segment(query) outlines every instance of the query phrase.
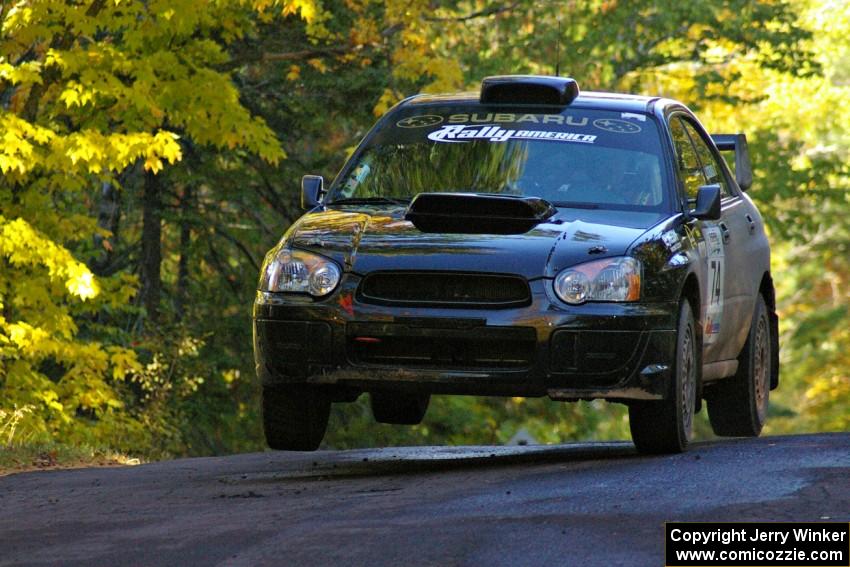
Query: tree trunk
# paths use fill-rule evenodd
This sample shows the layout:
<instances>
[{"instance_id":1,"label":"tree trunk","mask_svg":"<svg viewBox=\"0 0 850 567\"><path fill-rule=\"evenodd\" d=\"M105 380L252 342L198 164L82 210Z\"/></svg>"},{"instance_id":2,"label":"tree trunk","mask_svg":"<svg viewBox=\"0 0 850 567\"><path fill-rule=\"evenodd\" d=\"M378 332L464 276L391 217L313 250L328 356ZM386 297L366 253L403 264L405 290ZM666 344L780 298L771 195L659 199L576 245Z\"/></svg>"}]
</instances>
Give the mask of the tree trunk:
<instances>
[{"instance_id":1,"label":"tree trunk","mask_svg":"<svg viewBox=\"0 0 850 567\"><path fill-rule=\"evenodd\" d=\"M142 304L146 311L147 319L152 323L156 323L159 316L159 307L161 291L161 252L162 214L160 180L155 174L149 171L145 173L144 182L143 205L143 219L140 267Z\"/></svg>"},{"instance_id":2,"label":"tree trunk","mask_svg":"<svg viewBox=\"0 0 850 567\"><path fill-rule=\"evenodd\" d=\"M190 217L192 204L193 192L191 186L186 186L180 201L181 210L180 229L179 252L177 284L175 306L175 312L178 321L182 321L185 313L185 306L188 298L189 274L189 261L191 241L191 228Z\"/></svg>"},{"instance_id":3,"label":"tree trunk","mask_svg":"<svg viewBox=\"0 0 850 567\"><path fill-rule=\"evenodd\" d=\"M91 263L91 268L97 275L104 276L111 275L112 271L110 267L119 238L119 231L121 212L121 196L119 190L111 183L103 182L98 209L98 227L110 231L111 237L105 238L97 233L94 237L94 242L97 254Z\"/></svg>"}]
</instances>

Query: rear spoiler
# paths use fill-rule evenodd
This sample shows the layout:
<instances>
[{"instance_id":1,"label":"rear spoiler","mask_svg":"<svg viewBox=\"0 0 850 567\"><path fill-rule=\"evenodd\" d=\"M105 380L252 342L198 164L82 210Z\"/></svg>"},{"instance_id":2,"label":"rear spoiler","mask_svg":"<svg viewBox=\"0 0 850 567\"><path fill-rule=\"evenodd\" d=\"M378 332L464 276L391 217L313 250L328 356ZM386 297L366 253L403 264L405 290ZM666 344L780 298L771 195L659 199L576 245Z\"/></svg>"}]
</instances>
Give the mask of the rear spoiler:
<instances>
[{"instance_id":1,"label":"rear spoiler","mask_svg":"<svg viewBox=\"0 0 850 567\"><path fill-rule=\"evenodd\" d=\"M716 134L710 135L719 151L724 152L734 152L734 166L736 180L741 189L745 191L749 189L752 184L752 167L749 154L746 136L742 133L736 134Z\"/></svg>"}]
</instances>

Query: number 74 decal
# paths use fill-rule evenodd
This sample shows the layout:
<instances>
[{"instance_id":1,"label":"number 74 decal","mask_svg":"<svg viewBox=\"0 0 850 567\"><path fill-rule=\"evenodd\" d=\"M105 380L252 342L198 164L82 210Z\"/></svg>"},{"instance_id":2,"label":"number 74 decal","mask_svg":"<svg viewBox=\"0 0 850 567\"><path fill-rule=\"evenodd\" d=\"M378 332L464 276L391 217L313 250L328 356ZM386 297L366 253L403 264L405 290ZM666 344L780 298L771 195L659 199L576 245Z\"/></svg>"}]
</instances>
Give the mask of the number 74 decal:
<instances>
[{"instance_id":1,"label":"number 74 decal","mask_svg":"<svg viewBox=\"0 0 850 567\"><path fill-rule=\"evenodd\" d=\"M716 226L706 226L704 232L708 251L707 266L707 284L709 288L708 304L704 332L704 344L710 344L715 342L720 332L723 312L724 298L724 270L725 266L724 247L720 228Z\"/></svg>"}]
</instances>

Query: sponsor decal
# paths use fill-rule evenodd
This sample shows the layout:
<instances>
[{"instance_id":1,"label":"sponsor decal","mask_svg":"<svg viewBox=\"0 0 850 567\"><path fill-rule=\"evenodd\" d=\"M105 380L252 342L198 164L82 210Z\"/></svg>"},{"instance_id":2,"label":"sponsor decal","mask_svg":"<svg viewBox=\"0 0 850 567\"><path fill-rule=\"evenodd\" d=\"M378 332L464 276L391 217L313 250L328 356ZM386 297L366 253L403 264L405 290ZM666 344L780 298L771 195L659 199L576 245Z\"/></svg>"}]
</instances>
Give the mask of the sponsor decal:
<instances>
[{"instance_id":1,"label":"sponsor decal","mask_svg":"<svg viewBox=\"0 0 850 567\"><path fill-rule=\"evenodd\" d=\"M646 116L642 114L633 113L627 112L622 112L621 114L621 118L626 119L636 119L642 122L646 122Z\"/></svg>"},{"instance_id":2,"label":"sponsor decal","mask_svg":"<svg viewBox=\"0 0 850 567\"><path fill-rule=\"evenodd\" d=\"M597 119L593 121L593 126L599 129L610 132L630 134L638 133L642 130L639 125L623 120L607 118Z\"/></svg>"},{"instance_id":3,"label":"sponsor decal","mask_svg":"<svg viewBox=\"0 0 850 567\"><path fill-rule=\"evenodd\" d=\"M449 116L447 122L451 124L486 123L496 122L505 123L550 124L566 125L582 127L588 125L588 118L557 114L526 114L504 113L462 113Z\"/></svg>"},{"instance_id":4,"label":"sponsor decal","mask_svg":"<svg viewBox=\"0 0 850 567\"><path fill-rule=\"evenodd\" d=\"M721 230L718 226L710 226L705 228L704 233L708 253L707 258L708 276L707 281L709 288L709 301L706 313L706 320L704 332L704 344L711 344L716 341L720 332L724 305L724 282L725 260L724 247L722 239Z\"/></svg>"},{"instance_id":5,"label":"sponsor decal","mask_svg":"<svg viewBox=\"0 0 850 567\"><path fill-rule=\"evenodd\" d=\"M565 124L569 126L587 126L587 118L584 117L580 118L566 114L516 114L509 112L475 112L471 114L452 114L448 120L448 124L467 124L471 122L479 123L492 122L502 122L508 124L516 123L517 124Z\"/></svg>"},{"instance_id":6,"label":"sponsor decal","mask_svg":"<svg viewBox=\"0 0 850 567\"><path fill-rule=\"evenodd\" d=\"M672 252L677 252L682 248L682 244L678 235L674 230L670 230L665 232L661 235L662 240L668 247Z\"/></svg>"},{"instance_id":7,"label":"sponsor decal","mask_svg":"<svg viewBox=\"0 0 850 567\"><path fill-rule=\"evenodd\" d=\"M433 126L443 122L443 117L439 115L420 115L418 116L411 116L398 121L396 124L397 127L406 128L419 128Z\"/></svg>"},{"instance_id":8,"label":"sponsor decal","mask_svg":"<svg viewBox=\"0 0 850 567\"><path fill-rule=\"evenodd\" d=\"M475 125L462 124L460 125L445 125L427 136L431 141L449 143L462 143L477 140L486 140L490 142L505 142L509 140L537 140L593 144L598 136L568 132L533 130L525 130L505 129L500 126L490 124L481 126Z\"/></svg>"}]
</instances>

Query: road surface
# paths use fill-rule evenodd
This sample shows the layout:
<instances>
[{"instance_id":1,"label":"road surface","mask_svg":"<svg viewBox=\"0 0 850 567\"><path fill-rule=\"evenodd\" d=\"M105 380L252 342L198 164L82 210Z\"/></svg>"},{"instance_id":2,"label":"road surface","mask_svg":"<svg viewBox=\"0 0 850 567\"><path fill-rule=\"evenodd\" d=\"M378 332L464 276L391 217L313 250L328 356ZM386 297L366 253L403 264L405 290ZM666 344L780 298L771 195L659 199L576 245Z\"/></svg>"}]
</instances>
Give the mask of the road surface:
<instances>
[{"instance_id":1,"label":"road surface","mask_svg":"<svg viewBox=\"0 0 850 567\"><path fill-rule=\"evenodd\" d=\"M24 473L0 478L0 565L227 565L478 566L663 565L663 522L710 520L850 521L850 433L700 443L681 456L638 457L630 443L569 444L560 446L399 448L308 453L263 453L162 462L134 467Z\"/></svg>"}]
</instances>

